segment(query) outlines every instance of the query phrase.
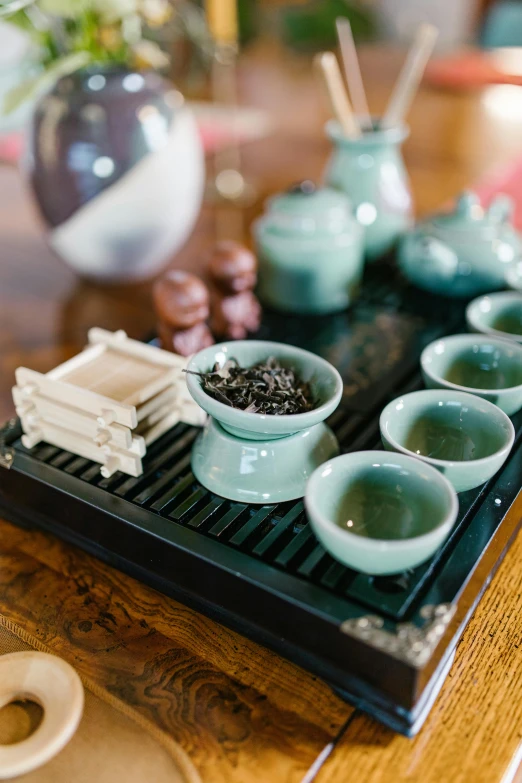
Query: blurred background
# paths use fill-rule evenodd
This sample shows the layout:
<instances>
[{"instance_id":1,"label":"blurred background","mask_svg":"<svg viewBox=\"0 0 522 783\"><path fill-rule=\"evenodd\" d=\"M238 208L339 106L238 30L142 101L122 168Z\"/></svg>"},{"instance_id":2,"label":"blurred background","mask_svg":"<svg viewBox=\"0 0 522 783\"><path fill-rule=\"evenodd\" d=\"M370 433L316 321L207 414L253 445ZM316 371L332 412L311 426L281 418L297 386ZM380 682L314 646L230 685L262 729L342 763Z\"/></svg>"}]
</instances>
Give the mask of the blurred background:
<instances>
[{"instance_id":1,"label":"blurred background","mask_svg":"<svg viewBox=\"0 0 522 783\"><path fill-rule=\"evenodd\" d=\"M250 243L252 220L260 214L266 197L304 179L321 181L331 146L322 129L331 112L311 63L316 52L337 48L336 18L349 19L372 112L377 116L385 109L407 52L421 25L431 24L438 29L435 51L424 75L424 84L407 119L412 131L403 148L418 216L448 203L462 187L473 185L492 167L511 166L519 154L522 113L522 1L505 0L0 0L0 162L18 165L22 178L11 165L4 166L0 216L6 240L24 215L25 236L36 243L25 251L14 237L10 255L26 259L35 254L54 270L56 255L71 268L70 286L77 285L78 276L98 283L148 280L170 264L197 271L203 251L214 239L225 236ZM29 200L21 185L29 184L44 226L29 211ZM108 322L108 307L87 316L81 322ZM53 255L37 243L43 233ZM219 202L235 209L215 210ZM69 313L77 316L76 299ZM33 268L45 269L41 260Z\"/></svg>"},{"instance_id":2,"label":"blurred background","mask_svg":"<svg viewBox=\"0 0 522 783\"><path fill-rule=\"evenodd\" d=\"M78 51L84 46L99 58L111 59L111 47L115 56L122 55L117 29L119 21L123 18L125 39L132 41L139 35L141 45L136 49L143 63L167 72L186 95L204 95L209 71L208 64L212 53L203 0L105 0L94 13L96 5L85 0L2 0L0 11L0 102L3 106L0 129L4 133L21 125L29 110L29 101L23 101L38 86L34 78L26 92L22 89L13 95L13 87L27 82L41 68L48 69L58 59L60 46L76 23L79 29L73 48ZM436 49L443 52L467 45L490 47L522 47L522 3L517 0L237 0L238 38L243 52L261 39L277 41L291 54L307 55L318 50L335 46L335 18L345 15L350 21L356 42L377 41L398 44L409 42L421 21L432 23L440 30Z\"/></svg>"}]
</instances>

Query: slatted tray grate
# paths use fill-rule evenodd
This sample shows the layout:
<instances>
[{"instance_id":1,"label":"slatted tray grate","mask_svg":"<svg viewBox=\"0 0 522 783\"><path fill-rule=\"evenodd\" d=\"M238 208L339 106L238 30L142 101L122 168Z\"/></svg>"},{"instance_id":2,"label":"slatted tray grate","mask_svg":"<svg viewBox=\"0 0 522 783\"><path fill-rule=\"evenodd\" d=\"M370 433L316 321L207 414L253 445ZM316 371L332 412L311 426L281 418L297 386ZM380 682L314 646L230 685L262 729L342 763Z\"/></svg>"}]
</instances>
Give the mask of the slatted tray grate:
<instances>
[{"instance_id":1,"label":"slatted tray grate","mask_svg":"<svg viewBox=\"0 0 522 783\"><path fill-rule=\"evenodd\" d=\"M288 572L342 598L346 598L397 621L404 617L434 579L438 566L447 556L488 493L488 485L460 495L460 510L457 524L446 544L431 561L415 569L396 576L374 578L358 573L337 563L316 540L307 522L302 501L292 501L274 506L251 506L223 499L209 492L197 482L190 469L190 451L198 430L186 425L178 425L151 448L144 463L144 474L138 478L127 477L118 473L107 479L100 477L98 465L51 446L41 446L31 451L33 457L79 478L131 503L154 512L175 524L183 525ZM339 438L342 452L380 448L377 419L372 413L362 416L343 405L328 421ZM421 387L420 378L416 375L405 385L408 390Z\"/></svg>"}]
</instances>

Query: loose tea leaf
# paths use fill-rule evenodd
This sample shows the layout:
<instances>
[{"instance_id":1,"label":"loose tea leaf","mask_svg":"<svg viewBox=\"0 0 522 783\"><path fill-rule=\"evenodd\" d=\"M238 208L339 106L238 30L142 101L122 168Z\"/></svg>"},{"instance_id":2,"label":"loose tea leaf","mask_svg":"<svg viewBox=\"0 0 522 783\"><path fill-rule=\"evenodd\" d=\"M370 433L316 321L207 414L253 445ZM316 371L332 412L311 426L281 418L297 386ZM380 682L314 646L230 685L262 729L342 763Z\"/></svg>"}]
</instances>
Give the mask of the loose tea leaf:
<instances>
[{"instance_id":1,"label":"loose tea leaf","mask_svg":"<svg viewBox=\"0 0 522 783\"><path fill-rule=\"evenodd\" d=\"M217 363L211 371L206 373L188 372L201 377L203 389L213 398L232 407L248 412L275 415L283 415L303 413L313 409L315 405L310 386L297 377L293 370L286 367L282 367L274 357L270 357L265 361L248 368L240 367L236 359L229 359L221 368Z\"/></svg>"}]
</instances>

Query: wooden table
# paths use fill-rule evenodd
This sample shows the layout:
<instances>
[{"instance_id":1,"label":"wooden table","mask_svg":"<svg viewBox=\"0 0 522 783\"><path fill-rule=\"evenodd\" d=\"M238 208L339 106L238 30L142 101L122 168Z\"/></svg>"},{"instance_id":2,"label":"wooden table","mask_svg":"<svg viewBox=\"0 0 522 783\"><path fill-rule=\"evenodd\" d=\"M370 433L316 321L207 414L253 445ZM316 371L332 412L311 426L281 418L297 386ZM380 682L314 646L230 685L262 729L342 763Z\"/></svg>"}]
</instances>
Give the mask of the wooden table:
<instances>
[{"instance_id":1,"label":"wooden table","mask_svg":"<svg viewBox=\"0 0 522 783\"><path fill-rule=\"evenodd\" d=\"M0 521L0 611L37 636L76 667L149 716L183 744L207 783L284 783L315 780L319 783L422 781L426 783L509 783L515 773L522 737L522 567L522 536L511 550L460 643L453 668L421 733L413 740L397 736L342 701L321 681L263 648L47 535L22 530ZM124 328L133 337L144 336L153 326L149 286L102 288L78 281L46 248L17 171L6 167L0 169L0 421L11 414L10 389L18 364L46 371L78 351L84 345L87 327ZM410 115L412 134L404 149L420 213L433 209L492 167L522 154L521 114L522 88L490 87L481 94L456 95L423 88ZM327 113L308 60L284 60L277 50L264 44L244 56L240 88L246 102L269 109L277 125L273 136L244 148L245 170L267 194L305 177L318 178L329 150L321 131ZM363 65L373 109L382 109L401 61L397 52L366 50ZM174 263L197 268L202 250L212 239L212 215L205 209L191 241Z\"/></svg>"}]
</instances>

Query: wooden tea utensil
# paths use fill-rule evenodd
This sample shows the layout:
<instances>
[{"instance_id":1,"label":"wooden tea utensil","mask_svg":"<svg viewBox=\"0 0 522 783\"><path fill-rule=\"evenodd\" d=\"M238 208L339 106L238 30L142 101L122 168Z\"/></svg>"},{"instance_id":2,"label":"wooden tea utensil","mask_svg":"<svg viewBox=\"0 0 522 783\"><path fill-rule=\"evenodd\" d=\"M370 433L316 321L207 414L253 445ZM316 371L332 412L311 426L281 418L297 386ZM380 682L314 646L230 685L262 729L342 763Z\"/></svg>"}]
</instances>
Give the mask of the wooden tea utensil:
<instances>
[{"instance_id":1,"label":"wooden tea utensil","mask_svg":"<svg viewBox=\"0 0 522 783\"><path fill-rule=\"evenodd\" d=\"M217 148L214 153L214 179L207 187L207 197L216 204L215 217L217 240L234 237L241 239L244 232L244 220L240 207L252 203L257 192L251 182L247 182L242 171L242 163L239 139L237 108L238 104L237 59L239 48L238 31L237 0L205 0L205 9L207 22L214 44L214 50L211 69L212 98L215 103L227 107L232 117L231 137L230 143L221 148Z\"/></svg>"},{"instance_id":2,"label":"wooden tea utensil","mask_svg":"<svg viewBox=\"0 0 522 783\"><path fill-rule=\"evenodd\" d=\"M28 651L11 653L0 656L0 708L18 699L29 699L40 705L43 710L42 721L33 734L18 743L0 746L0 781L26 774L49 761L67 744L76 731L83 713L84 701L83 685L76 671L62 659L46 653Z\"/></svg>"},{"instance_id":3,"label":"wooden tea utensil","mask_svg":"<svg viewBox=\"0 0 522 783\"><path fill-rule=\"evenodd\" d=\"M332 52L324 52L316 56L314 61L319 69L322 75L333 113L342 128L344 134L350 138L355 139L360 138L361 134L361 128L354 114L345 88L337 59Z\"/></svg>"},{"instance_id":4,"label":"wooden tea utensil","mask_svg":"<svg viewBox=\"0 0 522 783\"><path fill-rule=\"evenodd\" d=\"M0 723L0 780L15 778L26 783L114 783L121 779L129 783L203 783L190 760L178 743L132 707L87 678L80 681L76 672L63 660L52 654L41 641L0 614L0 706L14 697L17 701L6 704ZM64 728L64 734L50 732L53 727Z\"/></svg>"},{"instance_id":5,"label":"wooden tea utensil","mask_svg":"<svg viewBox=\"0 0 522 783\"><path fill-rule=\"evenodd\" d=\"M371 130L373 125L364 87L351 26L349 20L343 16L336 19L336 28L341 52L345 75L354 109L360 124L363 130Z\"/></svg>"},{"instance_id":6,"label":"wooden tea utensil","mask_svg":"<svg viewBox=\"0 0 522 783\"><path fill-rule=\"evenodd\" d=\"M238 34L237 0L206 0L205 5L205 11L207 18L207 23L215 43L222 45L230 45L237 48Z\"/></svg>"},{"instance_id":7,"label":"wooden tea utensil","mask_svg":"<svg viewBox=\"0 0 522 783\"><path fill-rule=\"evenodd\" d=\"M409 51L405 62L396 83L381 123L382 127L391 127L402 123L410 107L416 93L429 58L433 50L438 34L438 30L435 26L428 24L422 24L418 29L413 43Z\"/></svg>"},{"instance_id":8,"label":"wooden tea utensil","mask_svg":"<svg viewBox=\"0 0 522 783\"><path fill-rule=\"evenodd\" d=\"M13 397L23 430L22 444L30 450L42 440L86 459L100 463L102 476L107 479L119 470L134 477L141 475L146 447L182 418L191 424L203 423L199 406L190 398L182 371L187 360L174 353L130 339L123 331L112 333L96 327L89 330L89 344L82 352L45 374L20 366L16 371L16 385L13 390ZM138 423L161 408L165 412L163 419L156 418L153 428L142 427L136 434Z\"/></svg>"}]
</instances>

